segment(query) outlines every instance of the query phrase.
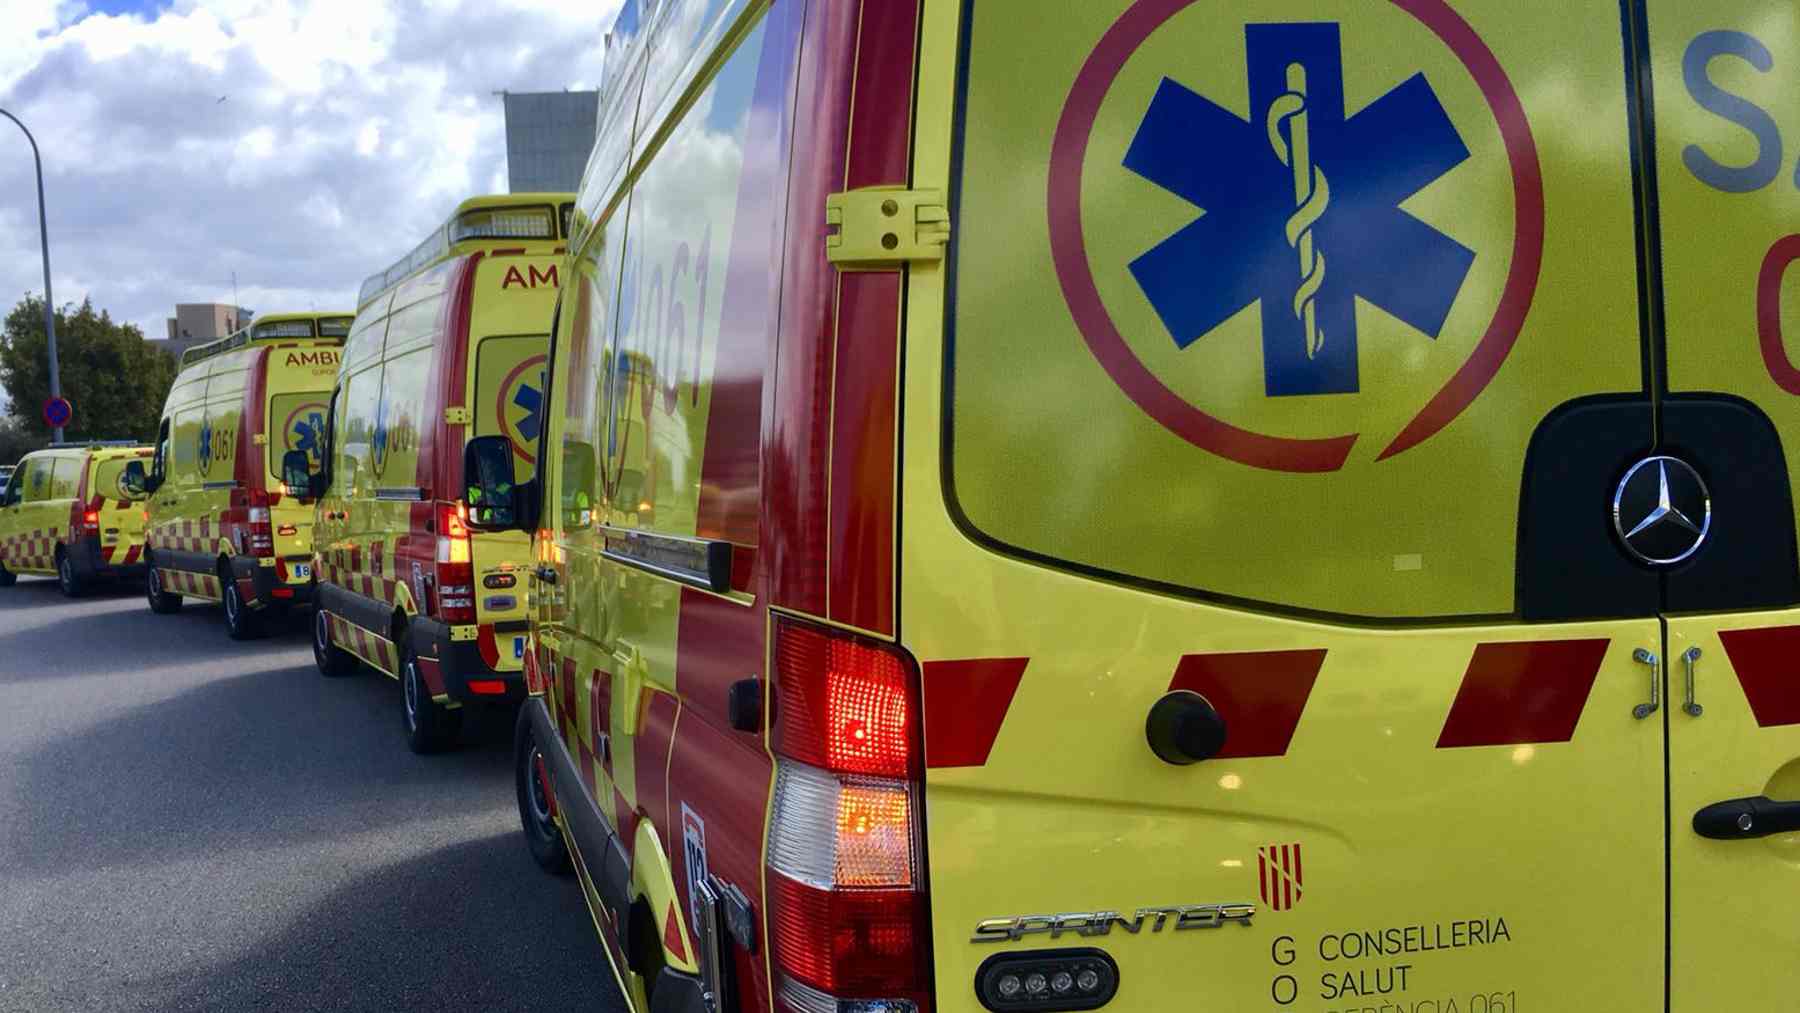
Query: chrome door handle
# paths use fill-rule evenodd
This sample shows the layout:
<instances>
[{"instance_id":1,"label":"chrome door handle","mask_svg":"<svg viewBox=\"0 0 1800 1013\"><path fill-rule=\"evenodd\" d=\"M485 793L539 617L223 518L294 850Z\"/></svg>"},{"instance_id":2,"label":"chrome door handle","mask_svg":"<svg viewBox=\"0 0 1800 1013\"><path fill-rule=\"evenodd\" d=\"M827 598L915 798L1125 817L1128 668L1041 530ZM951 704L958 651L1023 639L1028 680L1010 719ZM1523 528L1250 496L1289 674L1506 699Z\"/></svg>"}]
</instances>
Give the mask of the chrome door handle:
<instances>
[{"instance_id":1,"label":"chrome door handle","mask_svg":"<svg viewBox=\"0 0 1800 1013\"><path fill-rule=\"evenodd\" d=\"M1649 666L1650 674L1650 698L1648 702L1636 705L1633 710L1633 717L1642 720L1654 713L1661 707L1661 696L1660 660L1657 654L1641 647L1634 651L1632 660Z\"/></svg>"},{"instance_id":2,"label":"chrome door handle","mask_svg":"<svg viewBox=\"0 0 1800 1013\"><path fill-rule=\"evenodd\" d=\"M1703 654L1699 646L1690 646L1681 656L1686 666L1686 701L1683 707L1684 712L1693 717L1702 716L1703 708L1696 700L1696 676L1697 662Z\"/></svg>"}]
</instances>

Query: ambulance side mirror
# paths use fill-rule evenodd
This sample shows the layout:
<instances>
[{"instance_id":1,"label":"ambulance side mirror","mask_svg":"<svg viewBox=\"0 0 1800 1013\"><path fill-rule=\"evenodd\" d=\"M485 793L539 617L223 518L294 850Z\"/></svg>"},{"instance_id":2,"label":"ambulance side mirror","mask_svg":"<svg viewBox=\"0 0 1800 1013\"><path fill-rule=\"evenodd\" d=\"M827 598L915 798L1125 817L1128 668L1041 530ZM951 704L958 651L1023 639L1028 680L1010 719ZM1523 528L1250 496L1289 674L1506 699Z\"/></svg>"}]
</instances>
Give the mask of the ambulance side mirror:
<instances>
[{"instance_id":1,"label":"ambulance side mirror","mask_svg":"<svg viewBox=\"0 0 1800 1013\"><path fill-rule=\"evenodd\" d=\"M464 464L463 499L468 509L468 527L480 531L498 531L515 529L531 531L536 527L533 492L535 486L520 486L516 480L514 455L511 440L504 436L482 436L470 440L465 447Z\"/></svg>"},{"instance_id":2,"label":"ambulance side mirror","mask_svg":"<svg viewBox=\"0 0 1800 1013\"><path fill-rule=\"evenodd\" d=\"M132 460L127 463L119 479L120 487L132 498L141 498L150 494L149 479L141 460Z\"/></svg>"},{"instance_id":3,"label":"ambulance side mirror","mask_svg":"<svg viewBox=\"0 0 1800 1013\"><path fill-rule=\"evenodd\" d=\"M323 476L312 472L310 458L305 450L289 450L282 456L282 475L284 484L295 494L309 498L318 498L324 491Z\"/></svg>"}]
</instances>

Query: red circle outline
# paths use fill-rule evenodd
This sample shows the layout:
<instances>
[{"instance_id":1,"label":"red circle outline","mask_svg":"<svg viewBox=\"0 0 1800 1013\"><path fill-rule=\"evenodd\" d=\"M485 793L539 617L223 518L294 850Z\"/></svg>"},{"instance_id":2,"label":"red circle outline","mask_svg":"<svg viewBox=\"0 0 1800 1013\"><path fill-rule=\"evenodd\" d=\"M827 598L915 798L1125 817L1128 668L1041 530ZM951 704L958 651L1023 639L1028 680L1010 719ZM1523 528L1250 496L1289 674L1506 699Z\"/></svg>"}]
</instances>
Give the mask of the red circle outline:
<instances>
[{"instance_id":1,"label":"red circle outline","mask_svg":"<svg viewBox=\"0 0 1800 1013\"><path fill-rule=\"evenodd\" d=\"M1082 164L1102 101L1126 62L1158 27L1199 0L1139 0L1108 29L1075 78L1053 138L1047 191L1048 219L1052 257L1070 313L1094 357L1133 402L1172 433L1222 457L1254 467L1293 472L1325 472L1341 469L1360 434L1314 439L1277 437L1236 427L1188 403L1154 375L1131 350L1105 308L1087 262L1081 208ZM1542 262L1544 234L1544 190L1537 148L1520 100L1495 56L1467 22L1439 0L1389 0L1435 33L1469 70L1498 123L1513 173L1516 217L1512 264L1494 317L1467 360L1378 456L1381 461L1426 441L1459 415L1488 385L1510 353L1534 299Z\"/></svg>"},{"instance_id":2,"label":"red circle outline","mask_svg":"<svg viewBox=\"0 0 1800 1013\"><path fill-rule=\"evenodd\" d=\"M284 450L294 450L299 448L292 445L293 428L292 424L297 415L309 408L319 408L321 416L329 411L327 404L320 402L308 402L297 406L286 418L283 424Z\"/></svg>"},{"instance_id":3,"label":"red circle outline","mask_svg":"<svg viewBox=\"0 0 1800 1013\"><path fill-rule=\"evenodd\" d=\"M507 394L519 376L534 364L543 364L547 362L547 354L539 354L523 361L505 376L498 390L495 406L496 418L502 432L506 434L513 445L516 453L523 457L527 464L535 465L538 459L517 440L513 438L513 429L506 417ZM543 415L540 425L547 424L549 407L546 401L540 409Z\"/></svg>"}]
</instances>

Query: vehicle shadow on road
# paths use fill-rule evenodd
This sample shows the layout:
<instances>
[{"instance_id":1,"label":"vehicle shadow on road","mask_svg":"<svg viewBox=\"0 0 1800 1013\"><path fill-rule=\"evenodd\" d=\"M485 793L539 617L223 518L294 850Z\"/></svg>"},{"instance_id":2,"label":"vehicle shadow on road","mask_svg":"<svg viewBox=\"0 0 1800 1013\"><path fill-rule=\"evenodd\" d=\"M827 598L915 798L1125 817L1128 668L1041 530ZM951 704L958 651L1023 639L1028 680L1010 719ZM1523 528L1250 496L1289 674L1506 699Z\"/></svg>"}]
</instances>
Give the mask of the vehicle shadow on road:
<instances>
[{"instance_id":1,"label":"vehicle shadow on road","mask_svg":"<svg viewBox=\"0 0 1800 1013\"><path fill-rule=\"evenodd\" d=\"M109 678L193 679L180 665L217 662L216 653L242 647L244 671L208 680L108 717L81 734L49 740L22 756L13 774L29 816L0 829L5 854L22 871L146 862L241 849L272 848L293 840L332 837L460 812L507 809L513 805L511 712L471 708L461 748L432 757L408 752L401 730L399 686L376 672L326 680L310 663L294 666L295 650L256 652L254 644L233 644L212 628L155 638L134 662L137 671ZM62 621L68 627L104 624L104 613ZM92 630L61 635L99 636Z\"/></svg>"},{"instance_id":2,"label":"vehicle shadow on road","mask_svg":"<svg viewBox=\"0 0 1800 1013\"><path fill-rule=\"evenodd\" d=\"M550 877L533 864L516 832L459 843L370 873L329 894L275 934L195 980L159 983L146 990L161 1001L146 1008L164 1013L204 1010L472 1010L625 1009L578 889L571 879ZM465 937L452 947L455 959L443 959L446 933Z\"/></svg>"}]
</instances>

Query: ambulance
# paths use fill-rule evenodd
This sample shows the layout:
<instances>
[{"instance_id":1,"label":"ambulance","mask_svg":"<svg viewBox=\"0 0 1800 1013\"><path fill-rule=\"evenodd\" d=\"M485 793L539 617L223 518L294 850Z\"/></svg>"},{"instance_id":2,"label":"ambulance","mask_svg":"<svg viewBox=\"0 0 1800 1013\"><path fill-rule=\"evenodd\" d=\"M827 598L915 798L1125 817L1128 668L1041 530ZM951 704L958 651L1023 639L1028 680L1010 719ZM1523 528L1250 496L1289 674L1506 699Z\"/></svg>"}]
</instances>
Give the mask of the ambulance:
<instances>
[{"instance_id":1,"label":"ambulance","mask_svg":"<svg viewBox=\"0 0 1800 1013\"><path fill-rule=\"evenodd\" d=\"M139 485L152 449L134 440L58 443L25 456L14 469L0 497L0 587L14 586L19 574L54 575L64 596L79 597L100 580L135 579L144 571L144 512Z\"/></svg>"},{"instance_id":2,"label":"ambulance","mask_svg":"<svg viewBox=\"0 0 1800 1013\"><path fill-rule=\"evenodd\" d=\"M327 676L347 675L365 664L401 682L404 732L413 751L432 752L456 743L465 703L515 703L524 696L521 670L527 620L524 595L531 540L524 532L474 533L466 526L471 504L461 499L465 443L487 435L502 440L521 469L534 465L543 413L543 374L572 194L526 193L470 198L401 261L364 281L356 317L330 397L324 470L308 475L306 461L293 451L288 482L317 498L314 547L318 594L312 642L318 668Z\"/></svg>"},{"instance_id":3,"label":"ambulance","mask_svg":"<svg viewBox=\"0 0 1800 1013\"><path fill-rule=\"evenodd\" d=\"M1195 0L877 0L826 4L671 0L626 6L610 37L597 138L575 212L538 467L507 472L504 444L471 446L471 523L539 531L516 779L527 844L545 867L572 865L632 1008L660 1013L1293 1010L1313 1013L1792 1009L1800 989L1800 579L1792 476L1800 469L1800 12L1791 1Z\"/></svg>"},{"instance_id":4,"label":"ambulance","mask_svg":"<svg viewBox=\"0 0 1800 1013\"><path fill-rule=\"evenodd\" d=\"M262 636L273 621L312 600L312 506L304 490L284 484L282 470L288 456L299 455L314 472L321 466L327 399L352 317L350 313L271 313L226 338L187 350L164 407L152 464L147 480L149 564L146 593L151 612L177 613L186 597L221 603L226 629L234 640Z\"/></svg>"}]
</instances>

